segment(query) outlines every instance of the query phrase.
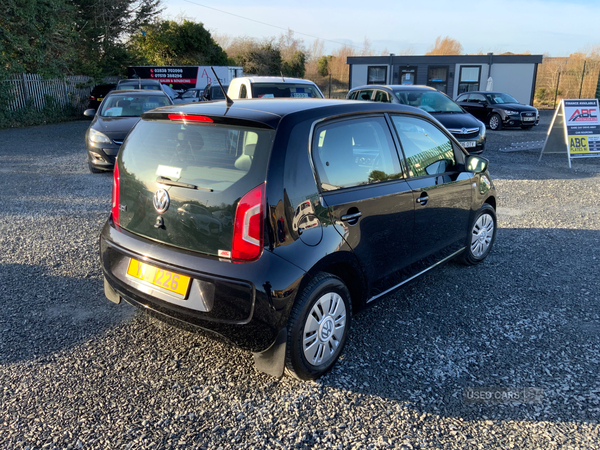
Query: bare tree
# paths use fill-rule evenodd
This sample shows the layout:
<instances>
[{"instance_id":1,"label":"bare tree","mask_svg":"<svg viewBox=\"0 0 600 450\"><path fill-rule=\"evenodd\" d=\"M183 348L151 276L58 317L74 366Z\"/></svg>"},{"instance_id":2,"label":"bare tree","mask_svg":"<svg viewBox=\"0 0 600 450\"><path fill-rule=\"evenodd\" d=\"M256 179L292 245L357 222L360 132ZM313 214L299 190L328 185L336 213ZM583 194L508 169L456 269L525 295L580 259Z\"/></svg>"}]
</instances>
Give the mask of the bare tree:
<instances>
[{"instance_id":1,"label":"bare tree","mask_svg":"<svg viewBox=\"0 0 600 450\"><path fill-rule=\"evenodd\" d=\"M321 57L324 56L324 41L320 39L316 39L308 50L308 56L306 66L306 71L305 76L309 79L314 80L312 79L318 76L318 62Z\"/></svg>"},{"instance_id":2,"label":"bare tree","mask_svg":"<svg viewBox=\"0 0 600 450\"><path fill-rule=\"evenodd\" d=\"M278 39L277 43L283 60L290 60L296 52L300 51L306 54L306 51L304 47L304 43L302 39L296 39L294 36L294 30L288 29L286 33L282 33Z\"/></svg>"},{"instance_id":3,"label":"bare tree","mask_svg":"<svg viewBox=\"0 0 600 450\"><path fill-rule=\"evenodd\" d=\"M425 55L459 55L463 52L463 48L460 42L448 36L444 37L438 36L433 47Z\"/></svg>"},{"instance_id":4,"label":"bare tree","mask_svg":"<svg viewBox=\"0 0 600 450\"><path fill-rule=\"evenodd\" d=\"M415 50L413 45L410 45L400 50L397 54L403 56L415 55Z\"/></svg>"},{"instance_id":5,"label":"bare tree","mask_svg":"<svg viewBox=\"0 0 600 450\"><path fill-rule=\"evenodd\" d=\"M224 33L214 32L210 30L213 38L216 43L224 49L226 50L230 47L234 40L234 37L228 34Z\"/></svg>"}]
</instances>

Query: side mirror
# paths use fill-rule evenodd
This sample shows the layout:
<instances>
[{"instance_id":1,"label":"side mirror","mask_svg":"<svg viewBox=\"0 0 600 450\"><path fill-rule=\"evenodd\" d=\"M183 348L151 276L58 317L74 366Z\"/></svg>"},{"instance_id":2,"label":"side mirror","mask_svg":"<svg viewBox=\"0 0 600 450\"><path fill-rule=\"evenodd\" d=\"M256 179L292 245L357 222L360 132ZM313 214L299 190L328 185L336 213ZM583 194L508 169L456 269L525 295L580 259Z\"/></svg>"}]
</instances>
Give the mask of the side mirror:
<instances>
[{"instance_id":1,"label":"side mirror","mask_svg":"<svg viewBox=\"0 0 600 450\"><path fill-rule=\"evenodd\" d=\"M87 117L91 117L95 116L96 110L92 108L88 109L86 109L83 113L83 115Z\"/></svg>"},{"instance_id":2,"label":"side mirror","mask_svg":"<svg viewBox=\"0 0 600 450\"><path fill-rule=\"evenodd\" d=\"M466 160L466 171L474 173L481 173L487 170L489 162L488 160L479 156L469 155Z\"/></svg>"}]
</instances>

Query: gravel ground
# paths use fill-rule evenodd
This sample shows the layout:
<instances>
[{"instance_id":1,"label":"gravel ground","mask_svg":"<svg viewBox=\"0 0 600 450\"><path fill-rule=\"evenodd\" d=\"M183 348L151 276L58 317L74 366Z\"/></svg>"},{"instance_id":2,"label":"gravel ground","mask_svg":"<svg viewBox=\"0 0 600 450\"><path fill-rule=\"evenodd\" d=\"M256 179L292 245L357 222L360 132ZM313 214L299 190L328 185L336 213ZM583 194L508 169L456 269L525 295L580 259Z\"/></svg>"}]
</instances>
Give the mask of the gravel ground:
<instances>
[{"instance_id":1,"label":"gravel ground","mask_svg":"<svg viewBox=\"0 0 600 450\"><path fill-rule=\"evenodd\" d=\"M600 160L578 160L569 170L565 156L549 155L538 162L539 149L511 151L511 144L543 140L551 117L546 112L541 126L532 131L510 130L489 133L486 153L499 194L499 230L495 249L484 264L472 268L450 263L419 279L355 317L349 343L338 365L318 382L304 383L288 378L277 380L255 371L251 355L213 340L163 325L126 304L115 305L104 299L97 249L98 233L110 210L111 174L88 174L83 139L87 121L22 129L0 130L0 323L0 449L322 448L598 448L600 426L600 307L600 203L595 195L600 190ZM531 401L474 402L463 394L470 388L528 389L538 395Z\"/></svg>"}]
</instances>

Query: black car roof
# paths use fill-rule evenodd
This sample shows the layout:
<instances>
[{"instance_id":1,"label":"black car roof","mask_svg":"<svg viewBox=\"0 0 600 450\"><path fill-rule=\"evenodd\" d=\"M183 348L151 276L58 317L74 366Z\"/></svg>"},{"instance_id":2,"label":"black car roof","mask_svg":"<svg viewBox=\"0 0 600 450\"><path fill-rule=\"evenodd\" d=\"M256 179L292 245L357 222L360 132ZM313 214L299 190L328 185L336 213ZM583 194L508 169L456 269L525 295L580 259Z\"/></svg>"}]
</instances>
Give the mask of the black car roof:
<instances>
[{"instance_id":1,"label":"black car roof","mask_svg":"<svg viewBox=\"0 0 600 450\"><path fill-rule=\"evenodd\" d=\"M482 95L489 94L501 94L510 95L510 94L498 91L470 91L468 92L463 93L460 95L467 94L484 94ZM512 98L512 95L511 96Z\"/></svg>"},{"instance_id":2,"label":"black car roof","mask_svg":"<svg viewBox=\"0 0 600 450\"><path fill-rule=\"evenodd\" d=\"M114 90L109 92L110 96L119 95L139 95L168 96L164 91L158 90L152 90L129 89L125 90Z\"/></svg>"},{"instance_id":3,"label":"black car roof","mask_svg":"<svg viewBox=\"0 0 600 450\"><path fill-rule=\"evenodd\" d=\"M157 108L142 115L142 119L156 119L158 115L178 113L198 115L217 116L254 121L262 123L272 128L276 128L283 117L294 114L319 115L324 117L365 112L383 112L387 111L408 112L430 116L422 110L409 106L397 104L333 99L250 99L236 101L229 109L225 101L179 104Z\"/></svg>"},{"instance_id":4,"label":"black car roof","mask_svg":"<svg viewBox=\"0 0 600 450\"><path fill-rule=\"evenodd\" d=\"M151 79L146 79L134 78L132 79L127 79L119 80L118 84L139 84L140 82L143 84L160 84L159 80Z\"/></svg>"},{"instance_id":5,"label":"black car roof","mask_svg":"<svg viewBox=\"0 0 600 450\"><path fill-rule=\"evenodd\" d=\"M381 89L391 91L397 90L412 91L438 91L434 88L429 86L419 85L366 85L353 88L348 92L352 92L357 90L368 89Z\"/></svg>"}]
</instances>

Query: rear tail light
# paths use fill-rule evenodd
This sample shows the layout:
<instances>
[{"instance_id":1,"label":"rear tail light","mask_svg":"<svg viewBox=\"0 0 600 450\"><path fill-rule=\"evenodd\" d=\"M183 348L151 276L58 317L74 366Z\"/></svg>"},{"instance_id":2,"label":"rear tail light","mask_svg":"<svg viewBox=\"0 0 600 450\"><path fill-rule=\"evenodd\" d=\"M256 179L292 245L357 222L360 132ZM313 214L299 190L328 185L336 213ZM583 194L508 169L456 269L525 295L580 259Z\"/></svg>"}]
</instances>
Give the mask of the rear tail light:
<instances>
[{"instance_id":1,"label":"rear tail light","mask_svg":"<svg viewBox=\"0 0 600 450\"><path fill-rule=\"evenodd\" d=\"M263 247L264 208L265 184L263 183L250 191L242 197L237 206L234 223L234 230L231 255L233 259L249 261L257 259L259 257Z\"/></svg>"},{"instance_id":2,"label":"rear tail light","mask_svg":"<svg viewBox=\"0 0 600 450\"><path fill-rule=\"evenodd\" d=\"M213 123L213 121L210 117L198 115L186 114L169 114L168 117L171 120L180 120L188 122L200 122Z\"/></svg>"},{"instance_id":3,"label":"rear tail light","mask_svg":"<svg viewBox=\"0 0 600 450\"><path fill-rule=\"evenodd\" d=\"M113 176L112 203L112 219L115 225L119 227L119 193L120 181L118 165L118 161L116 159L115 162Z\"/></svg>"}]
</instances>

